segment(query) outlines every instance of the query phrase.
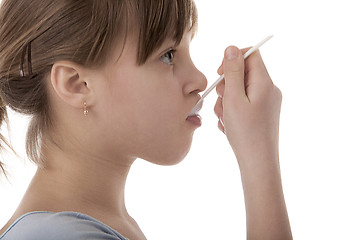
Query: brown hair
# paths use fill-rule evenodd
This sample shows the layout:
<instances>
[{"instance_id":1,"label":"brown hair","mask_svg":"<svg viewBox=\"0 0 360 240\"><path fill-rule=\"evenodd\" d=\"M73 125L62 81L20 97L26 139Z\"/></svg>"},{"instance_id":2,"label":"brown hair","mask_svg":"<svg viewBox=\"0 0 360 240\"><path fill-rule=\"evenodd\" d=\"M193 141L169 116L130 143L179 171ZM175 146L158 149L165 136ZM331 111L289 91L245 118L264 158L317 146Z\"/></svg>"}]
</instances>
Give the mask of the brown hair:
<instances>
[{"instance_id":1,"label":"brown hair","mask_svg":"<svg viewBox=\"0 0 360 240\"><path fill-rule=\"evenodd\" d=\"M179 44L186 30L195 26L197 22L197 12L193 0L44 0L3 0L0 11L0 125L7 120L6 105L17 112L32 116L26 138L26 151L29 158L38 165L42 165L41 152L41 147L47 131L52 125L49 102L45 86L45 79L50 72L53 64L60 60L68 60L84 66L100 66L105 63L109 52L120 36L126 38L127 33L135 27L139 30L138 52L137 61L139 65L144 64L148 58L167 38L172 37ZM0 134L0 149L4 144L9 145L4 137ZM0 168L5 172L1 161Z\"/></svg>"}]
</instances>

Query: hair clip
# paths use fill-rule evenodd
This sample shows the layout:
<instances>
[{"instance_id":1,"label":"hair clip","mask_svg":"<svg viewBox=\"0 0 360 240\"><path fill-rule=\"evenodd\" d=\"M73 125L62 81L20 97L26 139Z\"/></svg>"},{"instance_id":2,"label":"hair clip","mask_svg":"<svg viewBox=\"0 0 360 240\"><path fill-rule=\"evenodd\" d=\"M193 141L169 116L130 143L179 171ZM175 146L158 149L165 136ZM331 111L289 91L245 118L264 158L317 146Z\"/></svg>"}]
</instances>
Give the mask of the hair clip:
<instances>
[{"instance_id":1,"label":"hair clip","mask_svg":"<svg viewBox=\"0 0 360 240\"><path fill-rule=\"evenodd\" d=\"M23 77L25 76L24 67L24 63L26 52L27 54L27 62L28 74L31 75L33 74L32 70L32 66L31 49L31 40L24 48L22 54L20 64L20 76Z\"/></svg>"}]
</instances>

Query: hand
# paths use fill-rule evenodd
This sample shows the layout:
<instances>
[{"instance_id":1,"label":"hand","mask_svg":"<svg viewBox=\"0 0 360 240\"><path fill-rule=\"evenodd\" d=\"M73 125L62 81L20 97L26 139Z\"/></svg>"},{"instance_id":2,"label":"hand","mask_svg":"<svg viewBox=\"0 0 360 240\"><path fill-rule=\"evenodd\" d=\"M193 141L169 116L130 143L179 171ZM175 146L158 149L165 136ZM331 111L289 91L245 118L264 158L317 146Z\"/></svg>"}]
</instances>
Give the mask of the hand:
<instances>
[{"instance_id":1,"label":"hand","mask_svg":"<svg viewBox=\"0 0 360 240\"><path fill-rule=\"evenodd\" d=\"M219 97L215 106L215 112L219 119L219 127L226 135L238 161L242 179L246 210L247 226L247 239L258 239L265 240L272 239L283 240L293 239L289 222L282 188L279 163L278 143L279 139L279 120L282 97L280 90L274 85L267 71L259 52L253 53L245 62L243 56L247 49L240 50L235 47L228 47L223 62L217 73L225 75L225 80L216 87Z\"/></svg>"},{"instance_id":2,"label":"hand","mask_svg":"<svg viewBox=\"0 0 360 240\"><path fill-rule=\"evenodd\" d=\"M259 51L254 52L244 63L243 55L248 49L239 50L238 48L231 46L226 50L223 62L218 71L220 75L225 74L225 80L220 83L217 87L217 92L219 97L215 106L215 112L219 119L219 129L225 133L239 161L252 154L263 150L268 152L270 150L274 154L278 154L279 122L279 118L281 106L282 96L280 91L273 83L264 64Z\"/></svg>"}]
</instances>

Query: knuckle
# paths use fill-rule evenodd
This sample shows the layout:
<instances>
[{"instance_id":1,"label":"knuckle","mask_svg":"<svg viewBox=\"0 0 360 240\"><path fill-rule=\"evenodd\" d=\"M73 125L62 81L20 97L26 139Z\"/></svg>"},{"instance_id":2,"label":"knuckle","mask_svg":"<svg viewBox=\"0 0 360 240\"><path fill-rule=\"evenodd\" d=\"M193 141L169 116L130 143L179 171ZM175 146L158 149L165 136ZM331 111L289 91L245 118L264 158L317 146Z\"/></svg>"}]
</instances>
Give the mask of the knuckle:
<instances>
[{"instance_id":1,"label":"knuckle","mask_svg":"<svg viewBox=\"0 0 360 240\"><path fill-rule=\"evenodd\" d=\"M225 77L229 77L242 75L244 73L243 69L237 66L231 69L227 69L227 71L225 71Z\"/></svg>"}]
</instances>

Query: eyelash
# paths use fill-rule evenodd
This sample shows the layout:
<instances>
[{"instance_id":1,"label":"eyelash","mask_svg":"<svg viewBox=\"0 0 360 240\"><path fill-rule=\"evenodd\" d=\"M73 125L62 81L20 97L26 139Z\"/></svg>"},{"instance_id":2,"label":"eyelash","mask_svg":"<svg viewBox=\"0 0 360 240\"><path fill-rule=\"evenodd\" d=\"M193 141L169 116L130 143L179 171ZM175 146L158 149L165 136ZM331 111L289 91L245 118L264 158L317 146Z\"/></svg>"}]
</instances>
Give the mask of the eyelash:
<instances>
[{"instance_id":1,"label":"eyelash","mask_svg":"<svg viewBox=\"0 0 360 240\"><path fill-rule=\"evenodd\" d=\"M161 56L160 61L164 62L164 63L169 65L173 65L175 63L173 63L175 55L174 57L174 55L176 51L175 49L172 49L168 51L163 55Z\"/></svg>"}]
</instances>

